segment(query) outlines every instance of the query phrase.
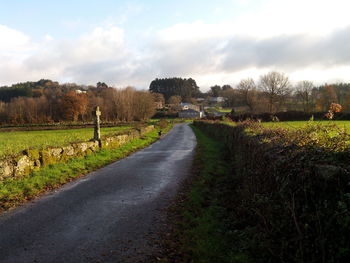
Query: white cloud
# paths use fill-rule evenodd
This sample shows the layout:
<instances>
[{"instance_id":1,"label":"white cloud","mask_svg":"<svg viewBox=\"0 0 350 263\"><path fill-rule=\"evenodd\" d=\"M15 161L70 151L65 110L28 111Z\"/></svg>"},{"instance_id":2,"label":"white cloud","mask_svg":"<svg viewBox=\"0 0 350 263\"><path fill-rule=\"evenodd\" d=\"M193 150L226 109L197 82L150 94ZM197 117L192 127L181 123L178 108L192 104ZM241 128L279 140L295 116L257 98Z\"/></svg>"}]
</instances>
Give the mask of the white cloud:
<instances>
[{"instance_id":1,"label":"white cloud","mask_svg":"<svg viewBox=\"0 0 350 263\"><path fill-rule=\"evenodd\" d=\"M240 34L263 38L275 36L283 34L287 35L294 34L303 34L324 35L328 34L334 30L343 26L349 25L350 21L348 15L348 11L350 7L350 2L346 0L267 0L262 2L261 8L252 12L247 13L234 21L235 27L235 31Z\"/></svg>"},{"instance_id":2,"label":"white cloud","mask_svg":"<svg viewBox=\"0 0 350 263\"><path fill-rule=\"evenodd\" d=\"M262 7L244 14L229 21L212 24L201 21L189 23L180 23L160 30L148 29L136 39L130 39L124 29L111 23L107 23L73 39L57 39L48 34L37 41L33 41L30 37L23 33L0 24L0 38L5 41L0 42L0 58L3 62L0 66L0 84L9 84L17 82L45 78L91 84L102 81L119 86L134 85L147 88L151 80L157 77L167 77L178 76L195 78L200 86L205 88L215 84L237 84L241 78L251 77L256 78L270 70L279 70L289 74L292 80L310 79L316 83L336 81L350 81L349 71L350 67L350 24L347 13L350 2L339 0L327 1L317 0L261 0ZM255 1L249 0L239 0L241 6L250 6Z\"/></svg>"},{"instance_id":3,"label":"white cloud","mask_svg":"<svg viewBox=\"0 0 350 263\"><path fill-rule=\"evenodd\" d=\"M68 41L61 47L62 57L70 60L88 63L89 62L94 62L108 59L114 57L119 56L119 51L123 48L124 40L124 34L123 30L117 27L113 27L107 28L98 27L93 30L90 34L83 35L76 41Z\"/></svg>"},{"instance_id":4,"label":"white cloud","mask_svg":"<svg viewBox=\"0 0 350 263\"><path fill-rule=\"evenodd\" d=\"M51 35L47 34L44 36L45 41L49 42L54 40L54 39Z\"/></svg>"},{"instance_id":5,"label":"white cloud","mask_svg":"<svg viewBox=\"0 0 350 263\"><path fill-rule=\"evenodd\" d=\"M16 30L3 25L0 25L0 40L1 38L0 45L0 52L5 52L3 51L10 52L16 52L25 50L29 42L29 37L22 33Z\"/></svg>"},{"instance_id":6,"label":"white cloud","mask_svg":"<svg viewBox=\"0 0 350 263\"><path fill-rule=\"evenodd\" d=\"M49 34L43 37L44 41L32 42L25 34L2 26L0 29L1 38L6 37L6 42L2 44L0 51L0 58L9 57L0 66L0 80L1 84L9 84L20 81L35 80L42 78L50 78L59 80L64 79L68 79L74 81L94 83L101 80L106 76L106 72L113 70L117 68L124 67L125 57L128 53L127 49L124 45L124 34L123 30L117 27L110 27L106 28L98 27L88 34L84 34L77 39L63 40L54 40ZM15 56L13 52L20 53Z\"/></svg>"}]
</instances>

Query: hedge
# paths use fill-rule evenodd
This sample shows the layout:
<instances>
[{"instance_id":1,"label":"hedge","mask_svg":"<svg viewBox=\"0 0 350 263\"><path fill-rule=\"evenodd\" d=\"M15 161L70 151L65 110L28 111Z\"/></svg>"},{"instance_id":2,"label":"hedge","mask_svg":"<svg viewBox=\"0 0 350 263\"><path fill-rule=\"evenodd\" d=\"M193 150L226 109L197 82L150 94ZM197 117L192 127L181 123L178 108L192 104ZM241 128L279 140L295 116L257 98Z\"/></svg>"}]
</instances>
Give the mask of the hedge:
<instances>
[{"instance_id":1,"label":"hedge","mask_svg":"<svg viewBox=\"0 0 350 263\"><path fill-rule=\"evenodd\" d=\"M195 121L194 125L210 135L225 142L232 162L233 174L236 184L232 186L232 193L228 200L232 212L229 214L231 231L238 237L237 248L250 254L255 262L350 262L350 167L349 148L344 149L343 138L333 138L335 143L342 145L342 149L338 150L337 145L333 145L333 140L324 147L317 143L312 143L315 139L306 131L301 131L291 134L284 130L276 130L272 131L262 130L255 132L256 126L249 124L245 124L234 126L213 122ZM319 131L322 137L329 133L325 130ZM320 127L310 127L317 131Z\"/></svg>"}]
</instances>

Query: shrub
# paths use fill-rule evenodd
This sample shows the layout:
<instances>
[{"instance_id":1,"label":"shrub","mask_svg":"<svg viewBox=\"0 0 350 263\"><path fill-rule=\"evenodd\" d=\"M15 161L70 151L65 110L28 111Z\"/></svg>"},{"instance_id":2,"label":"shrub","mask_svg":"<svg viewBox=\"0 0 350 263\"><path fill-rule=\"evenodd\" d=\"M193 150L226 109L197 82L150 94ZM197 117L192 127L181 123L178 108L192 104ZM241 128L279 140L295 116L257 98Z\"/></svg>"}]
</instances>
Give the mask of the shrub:
<instances>
[{"instance_id":1,"label":"shrub","mask_svg":"<svg viewBox=\"0 0 350 263\"><path fill-rule=\"evenodd\" d=\"M215 137L224 141L232 157L236 184L231 186L234 198L230 198L231 214L231 231L240 237L237 245L240 249L248 252L254 257L256 262L349 262L350 256L350 197L349 148L347 144L350 135L343 130L334 126L325 127L311 124L303 130L270 129L264 128L257 123L246 122L234 127L222 124L195 121L195 125Z\"/></svg>"},{"instance_id":2,"label":"shrub","mask_svg":"<svg viewBox=\"0 0 350 263\"><path fill-rule=\"evenodd\" d=\"M325 112L320 112L308 113L300 111L287 111L285 112L278 112L273 114L269 113L253 114L246 113L246 114L235 115L231 115L231 118L235 121L244 121L249 119L254 120L258 120L258 119L265 122L272 121L274 116L278 118L281 121L305 121L309 120L313 115L315 119L319 120L324 119Z\"/></svg>"},{"instance_id":3,"label":"shrub","mask_svg":"<svg viewBox=\"0 0 350 263\"><path fill-rule=\"evenodd\" d=\"M159 121L159 125L160 129L164 129L168 126L168 122L167 119L162 119Z\"/></svg>"}]
</instances>

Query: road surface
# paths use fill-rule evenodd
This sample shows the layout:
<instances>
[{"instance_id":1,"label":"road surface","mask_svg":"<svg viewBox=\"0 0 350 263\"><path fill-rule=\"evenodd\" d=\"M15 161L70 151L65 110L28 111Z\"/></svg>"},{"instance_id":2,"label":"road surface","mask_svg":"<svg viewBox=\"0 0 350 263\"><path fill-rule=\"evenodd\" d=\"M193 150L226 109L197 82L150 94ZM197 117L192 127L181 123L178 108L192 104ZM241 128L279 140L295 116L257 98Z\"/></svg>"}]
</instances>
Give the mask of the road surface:
<instances>
[{"instance_id":1,"label":"road surface","mask_svg":"<svg viewBox=\"0 0 350 263\"><path fill-rule=\"evenodd\" d=\"M58 262L142 262L157 249L151 240L156 239L164 223L165 209L175 195L179 184L190 171L196 139L190 127L186 124L176 125L165 137L150 146L124 159L107 166L36 200L0 216L0 262L16 263L37 262L49 263Z\"/></svg>"}]
</instances>

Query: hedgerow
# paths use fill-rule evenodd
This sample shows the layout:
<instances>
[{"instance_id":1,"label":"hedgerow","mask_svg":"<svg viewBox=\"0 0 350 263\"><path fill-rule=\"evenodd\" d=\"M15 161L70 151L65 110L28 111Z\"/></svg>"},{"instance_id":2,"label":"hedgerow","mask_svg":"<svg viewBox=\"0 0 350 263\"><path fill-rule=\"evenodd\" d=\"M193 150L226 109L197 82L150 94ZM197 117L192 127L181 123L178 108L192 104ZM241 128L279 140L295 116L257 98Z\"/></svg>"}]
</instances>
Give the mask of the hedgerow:
<instances>
[{"instance_id":1,"label":"hedgerow","mask_svg":"<svg viewBox=\"0 0 350 263\"><path fill-rule=\"evenodd\" d=\"M226 196L227 204L231 211L229 215L230 230L236 238L236 249L249 254L257 262L349 262L350 258L350 178L349 173L350 165L349 134L343 129L333 126L321 126L310 123L306 128L297 130L279 129L269 129L252 122L247 122L234 126L218 123L203 122L197 121L194 125L216 138L224 141L230 154L234 168L233 178L236 184L231 186L230 194Z\"/></svg>"}]
</instances>

